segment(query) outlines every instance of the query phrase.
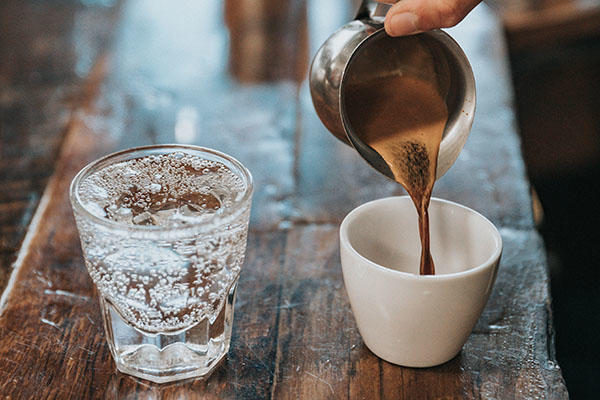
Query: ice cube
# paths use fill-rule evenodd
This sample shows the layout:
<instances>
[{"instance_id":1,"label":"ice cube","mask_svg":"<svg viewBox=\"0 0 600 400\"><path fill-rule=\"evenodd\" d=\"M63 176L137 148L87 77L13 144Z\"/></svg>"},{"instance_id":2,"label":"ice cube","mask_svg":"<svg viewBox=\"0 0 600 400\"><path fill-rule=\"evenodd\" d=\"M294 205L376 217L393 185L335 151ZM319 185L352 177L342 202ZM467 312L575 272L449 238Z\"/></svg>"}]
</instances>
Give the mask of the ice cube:
<instances>
[{"instance_id":1,"label":"ice cube","mask_svg":"<svg viewBox=\"0 0 600 400\"><path fill-rule=\"evenodd\" d=\"M186 204L179 208L179 210L180 214L184 216L189 217L199 216L205 213L206 211L201 208L200 206L193 204Z\"/></svg>"},{"instance_id":2,"label":"ice cube","mask_svg":"<svg viewBox=\"0 0 600 400\"><path fill-rule=\"evenodd\" d=\"M113 205L108 208L112 211L112 219L118 222L131 224L133 215L131 209L127 207L122 207L118 208L114 205Z\"/></svg>"},{"instance_id":3,"label":"ice cube","mask_svg":"<svg viewBox=\"0 0 600 400\"><path fill-rule=\"evenodd\" d=\"M160 210L153 213L152 216L155 224L157 225L164 226L168 225L173 224L177 213L177 209L163 209L165 210Z\"/></svg>"},{"instance_id":4,"label":"ice cube","mask_svg":"<svg viewBox=\"0 0 600 400\"><path fill-rule=\"evenodd\" d=\"M154 225L155 223L154 219L151 213L147 211L144 211L144 212L140 214L135 216L132 220L134 224L141 225Z\"/></svg>"},{"instance_id":5,"label":"ice cube","mask_svg":"<svg viewBox=\"0 0 600 400\"><path fill-rule=\"evenodd\" d=\"M105 211L101 205L95 202L85 202L84 206L90 213L97 217L102 218L106 218L106 215L107 216Z\"/></svg>"}]
</instances>

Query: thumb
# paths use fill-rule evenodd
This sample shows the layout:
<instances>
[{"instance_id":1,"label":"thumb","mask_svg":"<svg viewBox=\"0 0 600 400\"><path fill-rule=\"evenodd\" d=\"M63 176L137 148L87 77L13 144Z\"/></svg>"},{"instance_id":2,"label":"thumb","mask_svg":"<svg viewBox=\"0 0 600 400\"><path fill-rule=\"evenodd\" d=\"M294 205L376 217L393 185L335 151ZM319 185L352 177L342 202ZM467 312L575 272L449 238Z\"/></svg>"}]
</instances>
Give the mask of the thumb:
<instances>
[{"instance_id":1,"label":"thumb","mask_svg":"<svg viewBox=\"0 0 600 400\"><path fill-rule=\"evenodd\" d=\"M388 11L385 21L385 29L390 36L401 36L413 34L439 28L444 28L454 26L464 18L481 0L402 0L397 3Z\"/></svg>"}]
</instances>

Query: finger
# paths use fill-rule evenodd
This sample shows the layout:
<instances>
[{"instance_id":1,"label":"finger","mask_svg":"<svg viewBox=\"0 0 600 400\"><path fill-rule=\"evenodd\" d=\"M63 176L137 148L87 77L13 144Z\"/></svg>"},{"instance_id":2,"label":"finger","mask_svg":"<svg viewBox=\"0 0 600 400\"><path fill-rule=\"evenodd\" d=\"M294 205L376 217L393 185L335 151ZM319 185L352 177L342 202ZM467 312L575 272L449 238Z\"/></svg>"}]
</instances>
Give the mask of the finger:
<instances>
[{"instance_id":1,"label":"finger","mask_svg":"<svg viewBox=\"0 0 600 400\"><path fill-rule=\"evenodd\" d=\"M385 21L385 29L390 36L400 36L413 34L439 28L444 28L454 26L464 18L481 0L401 0L392 7L387 13Z\"/></svg>"}]
</instances>

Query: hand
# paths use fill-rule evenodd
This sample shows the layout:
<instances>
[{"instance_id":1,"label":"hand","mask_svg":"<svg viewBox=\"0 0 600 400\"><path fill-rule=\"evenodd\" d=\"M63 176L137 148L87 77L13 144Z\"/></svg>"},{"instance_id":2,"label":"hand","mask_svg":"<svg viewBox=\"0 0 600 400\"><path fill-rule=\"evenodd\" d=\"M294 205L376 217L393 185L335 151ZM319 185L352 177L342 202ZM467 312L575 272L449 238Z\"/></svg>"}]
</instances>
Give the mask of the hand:
<instances>
[{"instance_id":1,"label":"hand","mask_svg":"<svg viewBox=\"0 0 600 400\"><path fill-rule=\"evenodd\" d=\"M460 22L481 0L401 0L395 4L388 12L385 19L385 28L387 33L391 36L404 36L439 28L444 28L453 26Z\"/></svg>"}]
</instances>

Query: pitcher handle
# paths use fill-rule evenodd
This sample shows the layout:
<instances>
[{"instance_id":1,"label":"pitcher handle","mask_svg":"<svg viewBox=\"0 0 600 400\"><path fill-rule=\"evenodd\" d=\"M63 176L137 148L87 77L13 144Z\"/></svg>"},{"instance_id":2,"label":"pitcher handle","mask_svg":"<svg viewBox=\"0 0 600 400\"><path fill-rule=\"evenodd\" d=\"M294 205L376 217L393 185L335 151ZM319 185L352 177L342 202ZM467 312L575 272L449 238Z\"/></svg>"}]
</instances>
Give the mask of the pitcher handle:
<instances>
[{"instance_id":1,"label":"pitcher handle","mask_svg":"<svg viewBox=\"0 0 600 400\"><path fill-rule=\"evenodd\" d=\"M372 0L363 0L360 6L354 19L357 20L366 20L373 23L382 24L387 13L387 12L396 1L388 0L380 2Z\"/></svg>"}]
</instances>

